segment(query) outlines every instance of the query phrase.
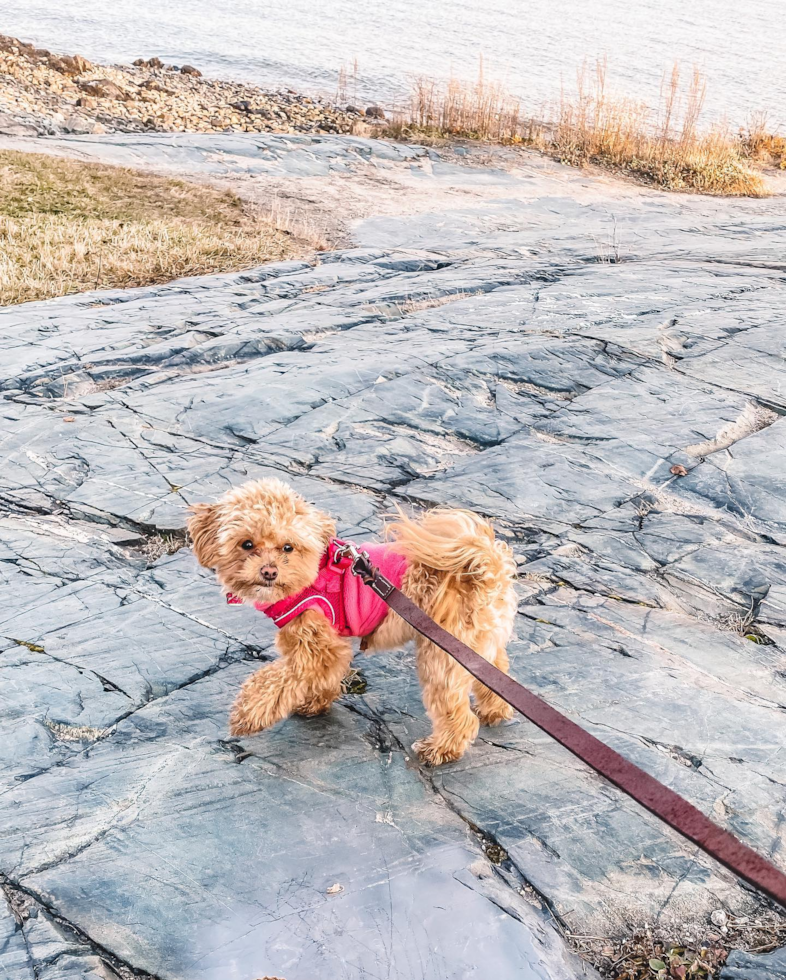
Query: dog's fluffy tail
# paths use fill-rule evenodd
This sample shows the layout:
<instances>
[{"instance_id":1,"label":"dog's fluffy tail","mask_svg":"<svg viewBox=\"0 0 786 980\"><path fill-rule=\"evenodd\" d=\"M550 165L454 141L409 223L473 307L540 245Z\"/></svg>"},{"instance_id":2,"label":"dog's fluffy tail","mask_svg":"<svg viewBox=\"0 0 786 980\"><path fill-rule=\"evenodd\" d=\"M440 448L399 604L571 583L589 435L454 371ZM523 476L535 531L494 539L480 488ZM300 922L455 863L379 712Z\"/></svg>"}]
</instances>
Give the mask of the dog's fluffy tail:
<instances>
[{"instance_id":1,"label":"dog's fluffy tail","mask_svg":"<svg viewBox=\"0 0 786 980\"><path fill-rule=\"evenodd\" d=\"M415 521L399 511L397 520L388 526L388 534L396 551L405 555L408 561L442 574L439 578L450 579L469 591L496 592L510 582L515 572L515 564L510 548L503 542L497 540L490 524L470 511L438 508L427 512Z\"/></svg>"}]
</instances>

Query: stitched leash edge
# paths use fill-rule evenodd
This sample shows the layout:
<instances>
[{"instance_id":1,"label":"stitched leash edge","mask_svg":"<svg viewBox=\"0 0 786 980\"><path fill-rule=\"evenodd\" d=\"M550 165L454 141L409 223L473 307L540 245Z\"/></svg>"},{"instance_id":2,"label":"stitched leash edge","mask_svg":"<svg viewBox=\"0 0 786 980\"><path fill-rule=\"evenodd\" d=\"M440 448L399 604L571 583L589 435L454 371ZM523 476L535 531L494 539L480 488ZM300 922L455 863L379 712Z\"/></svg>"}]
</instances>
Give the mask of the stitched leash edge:
<instances>
[{"instance_id":1,"label":"stitched leash edge","mask_svg":"<svg viewBox=\"0 0 786 980\"><path fill-rule=\"evenodd\" d=\"M750 847L711 820L692 804L578 725L514 679L500 670L438 624L380 573L364 553L357 553L352 569L389 607L416 630L451 656L474 677L583 762L673 829L743 880L786 909L786 875Z\"/></svg>"}]
</instances>

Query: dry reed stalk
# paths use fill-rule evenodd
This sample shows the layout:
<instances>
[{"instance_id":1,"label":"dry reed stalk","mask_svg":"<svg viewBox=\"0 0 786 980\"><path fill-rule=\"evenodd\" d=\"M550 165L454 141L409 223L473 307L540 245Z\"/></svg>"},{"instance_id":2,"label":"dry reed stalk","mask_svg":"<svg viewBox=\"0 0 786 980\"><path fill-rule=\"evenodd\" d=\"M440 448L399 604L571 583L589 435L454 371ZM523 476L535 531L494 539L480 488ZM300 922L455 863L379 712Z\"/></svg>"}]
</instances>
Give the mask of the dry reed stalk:
<instances>
[{"instance_id":1,"label":"dry reed stalk","mask_svg":"<svg viewBox=\"0 0 786 980\"><path fill-rule=\"evenodd\" d=\"M394 134L401 135L412 127L422 134L440 137L460 135L482 140L521 142L522 119L520 101L508 95L500 83L486 81L482 60L475 83L466 83L453 78L443 85L425 77L416 78L413 84L409 109L392 122Z\"/></svg>"},{"instance_id":2,"label":"dry reed stalk","mask_svg":"<svg viewBox=\"0 0 786 980\"><path fill-rule=\"evenodd\" d=\"M732 136L723 123L702 131L700 124L706 96L706 80L695 67L684 85L677 64L662 82L658 112L654 112L644 103L610 94L607 83L608 65L604 58L590 70L585 62L578 72L574 94L562 94L554 124L537 123L534 114L523 114L521 100L507 95L501 84L486 79L482 61L476 82L470 84L452 78L445 86L422 76L414 81L408 113L401 114L387 130L393 138L430 137L443 138L456 137L532 145L569 164L580 166L592 163L627 173L668 189L730 195L763 196L768 192L760 175L749 169L745 144ZM781 145L757 136L750 141L760 148L778 151Z\"/></svg>"}]
</instances>

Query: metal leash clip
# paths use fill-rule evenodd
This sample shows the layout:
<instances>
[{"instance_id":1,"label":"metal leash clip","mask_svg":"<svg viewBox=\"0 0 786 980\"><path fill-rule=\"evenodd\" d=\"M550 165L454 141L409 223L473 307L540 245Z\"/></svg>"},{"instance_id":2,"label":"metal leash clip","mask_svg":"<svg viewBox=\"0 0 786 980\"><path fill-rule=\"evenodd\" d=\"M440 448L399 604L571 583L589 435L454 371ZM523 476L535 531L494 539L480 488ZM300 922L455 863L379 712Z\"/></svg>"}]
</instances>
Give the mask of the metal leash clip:
<instances>
[{"instance_id":1,"label":"metal leash clip","mask_svg":"<svg viewBox=\"0 0 786 980\"><path fill-rule=\"evenodd\" d=\"M359 551L352 541L341 545L335 552L335 559L340 561L346 558L352 558L352 563L350 569L353 575L358 576L368 585L373 581L376 570L367 551Z\"/></svg>"}]
</instances>

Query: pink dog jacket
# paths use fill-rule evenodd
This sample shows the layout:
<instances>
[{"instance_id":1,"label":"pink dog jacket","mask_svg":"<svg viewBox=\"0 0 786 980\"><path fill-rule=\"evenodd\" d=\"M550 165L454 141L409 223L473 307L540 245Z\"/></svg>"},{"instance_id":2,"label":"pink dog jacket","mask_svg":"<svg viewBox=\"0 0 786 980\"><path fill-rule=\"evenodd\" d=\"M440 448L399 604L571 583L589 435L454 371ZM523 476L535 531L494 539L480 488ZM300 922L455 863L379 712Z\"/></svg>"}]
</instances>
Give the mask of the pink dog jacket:
<instances>
[{"instance_id":1,"label":"pink dog jacket","mask_svg":"<svg viewBox=\"0 0 786 980\"><path fill-rule=\"evenodd\" d=\"M339 635L361 637L369 635L381 623L388 611L388 605L349 570L353 559L337 557L336 553L346 542L333 538L321 560L319 574L311 585L293 595L271 604L254 603L255 608L264 613L281 629L307 609L319 609L333 625ZM360 544L357 548L368 553L373 564L377 566L387 579L400 589L407 564L406 557L391 550L390 546L382 544ZM231 603L240 601L230 593L226 600Z\"/></svg>"}]
</instances>

